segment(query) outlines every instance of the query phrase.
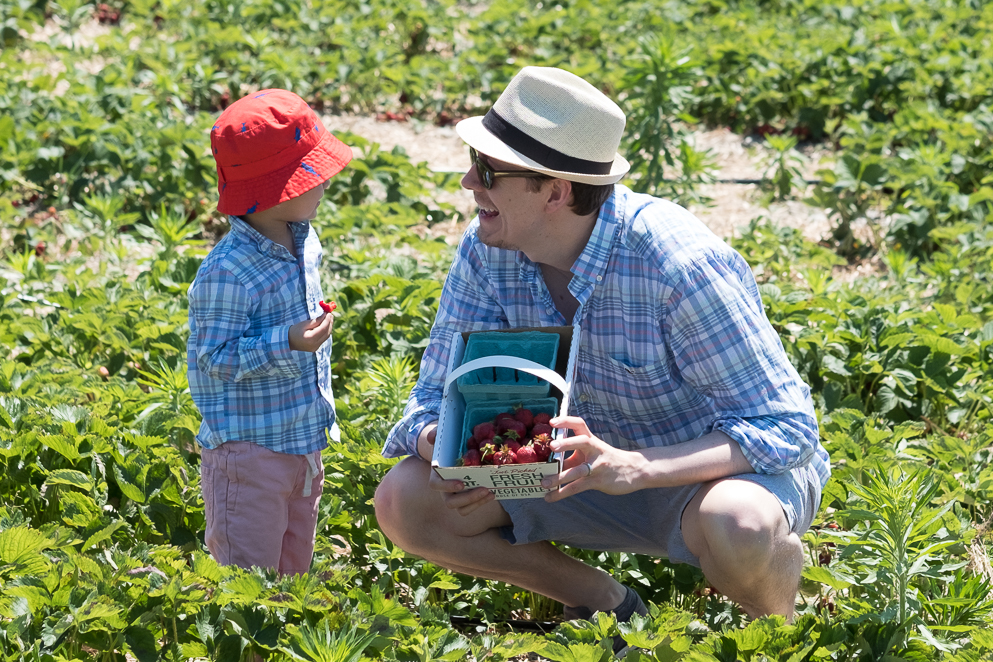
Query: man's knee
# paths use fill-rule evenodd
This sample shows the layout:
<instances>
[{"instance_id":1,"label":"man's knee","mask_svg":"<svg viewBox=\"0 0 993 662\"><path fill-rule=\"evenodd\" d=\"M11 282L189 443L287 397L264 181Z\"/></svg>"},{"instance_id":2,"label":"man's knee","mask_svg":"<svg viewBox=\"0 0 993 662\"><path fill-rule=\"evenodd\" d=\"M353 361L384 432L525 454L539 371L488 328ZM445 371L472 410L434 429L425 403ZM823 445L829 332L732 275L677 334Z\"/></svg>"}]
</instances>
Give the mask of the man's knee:
<instances>
[{"instance_id":1,"label":"man's knee","mask_svg":"<svg viewBox=\"0 0 993 662\"><path fill-rule=\"evenodd\" d=\"M412 507L411 491L415 486L417 467L412 464L420 461L414 458L406 458L391 469L384 477L374 493L374 506L379 527L390 540L404 549L408 546L405 543L406 533L410 528L418 514L417 509Z\"/></svg>"},{"instance_id":2,"label":"man's knee","mask_svg":"<svg viewBox=\"0 0 993 662\"><path fill-rule=\"evenodd\" d=\"M696 556L707 555L738 559L742 562L755 563L769 557L782 538L788 537L790 533L786 518L778 499L763 487L748 481L722 480L705 486L689 505L683 519L683 532L688 547Z\"/></svg>"}]
</instances>

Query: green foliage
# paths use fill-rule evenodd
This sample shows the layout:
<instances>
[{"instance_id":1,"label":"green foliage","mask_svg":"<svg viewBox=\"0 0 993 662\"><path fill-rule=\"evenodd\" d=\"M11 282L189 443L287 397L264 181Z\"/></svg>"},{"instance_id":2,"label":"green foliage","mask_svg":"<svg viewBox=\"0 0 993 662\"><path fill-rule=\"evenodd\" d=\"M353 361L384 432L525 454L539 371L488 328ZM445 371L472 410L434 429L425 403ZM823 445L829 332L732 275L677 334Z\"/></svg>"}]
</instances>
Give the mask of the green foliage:
<instances>
[{"instance_id":1,"label":"green foliage","mask_svg":"<svg viewBox=\"0 0 993 662\"><path fill-rule=\"evenodd\" d=\"M0 0L0 227L7 242L0 251L0 551L0 652L8 660L336 660L510 660L532 653L554 661L609 661L612 636L632 644L631 662L682 660L981 660L993 655L988 523L993 514L993 232L990 228L991 6L967 0L906 2L718 1L535 3L248 0L196 3L134 1L112 5L121 21L97 24L93 5L73 1ZM687 128L699 122L764 135L773 153L763 178L774 197L787 198L802 189L798 147L816 140L834 156L809 197L831 215L833 237L823 245L757 217L732 242L752 266L770 319L812 393L834 469L820 515L803 541L809 556L796 623L773 618L746 623L739 610L708 587L699 569L638 555L567 550L640 591L651 614L619 625L609 616L557 626L549 635L517 634L502 623L509 619L557 620L559 605L501 583L458 575L403 553L378 530L372 500L379 479L394 464L378 451L402 410L431 328L453 247L440 229L461 219L437 195L458 182L353 134L338 134L359 152L347 171L334 179L315 225L325 250L321 276L327 297L338 301L333 350L334 391L343 440L323 453L326 472L313 570L300 578L219 566L204 550L196 412L185 376L186 290L223 221L213 210L217 183L206 132L222 106L268 85L294 89L321 111L392 111L440 124L487 107L524 64L559 65L587 78L616 98L629 116L623 152L633 164L629 185L689 204L705 204L711 156L692 147ZM880 268L855 280L845 277L845 262L869 258ZM481 622L459 633L447 619L455 611Z\"/></svg>"}]
</instances>

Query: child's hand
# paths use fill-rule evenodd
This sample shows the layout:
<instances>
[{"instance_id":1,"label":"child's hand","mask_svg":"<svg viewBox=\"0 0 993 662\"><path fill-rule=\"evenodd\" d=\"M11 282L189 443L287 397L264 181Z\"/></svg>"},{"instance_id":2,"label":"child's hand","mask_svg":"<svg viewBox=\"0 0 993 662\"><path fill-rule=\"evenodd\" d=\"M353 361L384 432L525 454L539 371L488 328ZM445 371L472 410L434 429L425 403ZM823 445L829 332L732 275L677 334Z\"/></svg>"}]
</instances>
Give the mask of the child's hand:
<instances>
[{"instance_id":1,"label":"child's hand","mask_svg":"<svg viewBox=\"0 0 993 662\"><path fill-rule=\"evenodd\" d=\"M327 312L315 319L308 320L292 325L289 330L289 343L290 349L299 351L316 352L321 345L330 338L333 324L333 316Z\"/></svg>"}]
</instances>

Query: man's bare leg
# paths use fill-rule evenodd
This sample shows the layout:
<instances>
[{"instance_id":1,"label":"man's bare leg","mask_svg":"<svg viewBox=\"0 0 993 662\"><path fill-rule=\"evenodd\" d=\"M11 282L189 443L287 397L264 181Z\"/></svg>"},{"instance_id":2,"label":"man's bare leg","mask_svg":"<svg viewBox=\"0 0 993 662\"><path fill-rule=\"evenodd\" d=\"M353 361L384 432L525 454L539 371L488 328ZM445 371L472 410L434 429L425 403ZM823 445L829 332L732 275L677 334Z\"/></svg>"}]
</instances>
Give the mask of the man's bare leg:
<instances>
[{"instance_id":1,"label":"man's bare leg","mask_svg":"<svg viewBox=\"0 0 993 662\"><path fill-rule=\"evenodd\" d=\"M376 514L380 527L388 538L404 550L455 572L502 581L548 597L571 607L585 606L594 611L608 611L620 605L627 589L606 573L569 556L547 543L511 545L499 535L498 527L510 524L510 518L497 501L490 501L466 517L446 507L441 493L429 488L430 465L420 459L409 457L392 468L378 488L375 497Z\"/></svg>"},{"instance_id":2,"label":"man's bare leg","mask_svg":"<svg viewBox=\"0 0 993 662\"><path fill-rule=\"evenodd\" d=\"M798 588L803 565L803 549L799 537L791 532L779 501L767 489L749 481L725 479L705 484L687 506L682 517L682 533L688 548L700 560L701 568L710 583L729 598L739 603L751 618L778 613L792 622Z\"/></svg>"}]
</instances>

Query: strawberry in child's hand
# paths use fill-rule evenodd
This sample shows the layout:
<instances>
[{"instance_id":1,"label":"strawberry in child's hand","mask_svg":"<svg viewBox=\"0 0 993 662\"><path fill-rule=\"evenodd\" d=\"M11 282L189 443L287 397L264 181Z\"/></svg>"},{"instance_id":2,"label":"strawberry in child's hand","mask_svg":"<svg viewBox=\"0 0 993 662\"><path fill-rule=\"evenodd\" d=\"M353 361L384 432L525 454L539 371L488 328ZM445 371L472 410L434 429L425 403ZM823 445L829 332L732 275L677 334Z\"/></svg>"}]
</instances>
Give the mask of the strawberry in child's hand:
<instances>
[{"instance_id":1,"label":"strawberry in child's hand","mask_svg":"<svg viewBox=\"0 0 993 662\"><path fill-rule=\"evenodd\" d=\"M334 311L337 307L335 302L324 302L322 299L319 304L325 313L330 313Z\"/></svg>"}]
</instances>

